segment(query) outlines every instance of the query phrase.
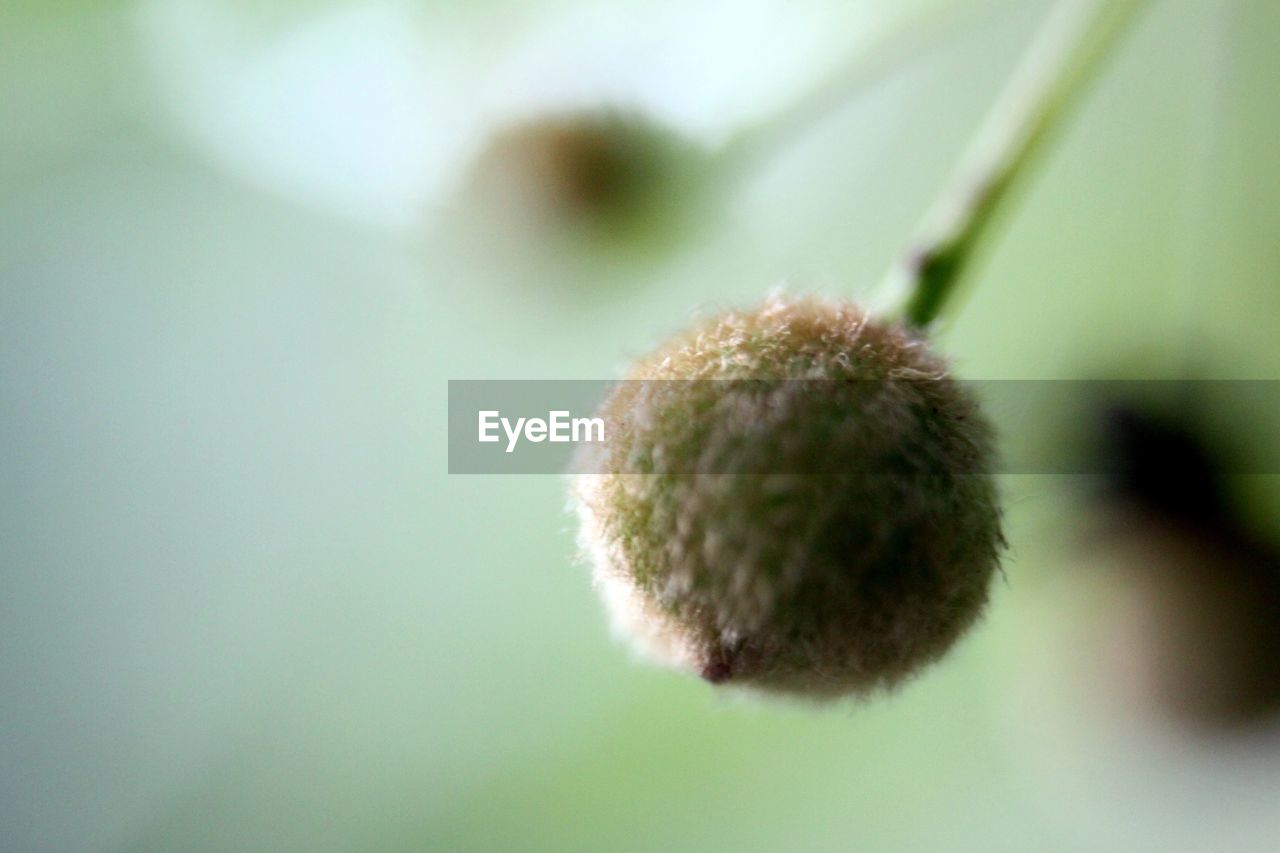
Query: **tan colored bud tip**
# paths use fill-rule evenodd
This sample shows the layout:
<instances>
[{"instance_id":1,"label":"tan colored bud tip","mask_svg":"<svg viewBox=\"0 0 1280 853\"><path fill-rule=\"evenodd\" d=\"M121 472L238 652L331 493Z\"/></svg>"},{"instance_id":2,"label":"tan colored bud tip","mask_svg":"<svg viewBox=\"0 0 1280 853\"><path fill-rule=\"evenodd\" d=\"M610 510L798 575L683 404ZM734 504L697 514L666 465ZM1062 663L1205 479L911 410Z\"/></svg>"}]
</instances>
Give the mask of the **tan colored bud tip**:
<instances>
[{"instance_id":1,"label":"tan colored bud tip","mask_svg":"<svg viewBox=\"0 0 1280 853\"><path fill-rule=\"evenodd\" d=\"M966 388L948 378L945 363L910 331L871 319L856 305L777 297L750 311L729 313L698 325L639 361L628 378L647 382L622 383L601 408L611 443L602 473L579 474L572 485L581 525L581 543L617 627L651 658L698 674L709 681L816 697L862 693L894 685L939 656L979 617L1002 546L1001 519L991 470L993 432ZM805 382L750 383L660 380L821 380L822 394Z\"/></svg>"}]
</instances>

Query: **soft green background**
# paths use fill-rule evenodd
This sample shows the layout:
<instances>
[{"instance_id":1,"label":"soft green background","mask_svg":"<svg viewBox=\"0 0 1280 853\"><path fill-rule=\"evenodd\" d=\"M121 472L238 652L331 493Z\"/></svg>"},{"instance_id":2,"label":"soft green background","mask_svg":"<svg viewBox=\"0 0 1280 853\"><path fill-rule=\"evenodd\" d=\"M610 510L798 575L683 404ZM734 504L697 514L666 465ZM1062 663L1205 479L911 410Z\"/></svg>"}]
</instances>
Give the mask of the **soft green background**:
<instances>
[{"instance_id":1,"label":"soft green background","mask_svg":"<svg viewBox=\"0 0 1280 853\"><path fill-rule=\"evenodd\" d=\"M727 698L695 680L642 667L612 640L575 548L557 477L449 477L445 472L446 379L605 378L698 312L754 300L775 285L865 298L898 250L1047 7L1039 1L984 2L933 46L794 141L687 242L612 274L600 267L567 280L451 261L429 234L475 139L518 81L580 78L640 104L707 145L787 102L876 29L927 5L921 1L412 3L19 0L0 7L0 846L6 849L1271 850L1280 834L1280 747L1274 735L1205 744L1110 712L1076 642L1093 630L1087 594L1075 592L1071 482L1047 477L1006 478L1011 552L986 621L943 663L891 698L819 709ZM1280 378L1280 157L1280 5L1271 0L1158 0L1029 184L940 339L964 375L979 378L1184 377ZM1273 482L1254 478L1255 512L1268 521ZM1006 438L1023 441L1053 428L1029 415Z\"/></svg>"}]
</instances>

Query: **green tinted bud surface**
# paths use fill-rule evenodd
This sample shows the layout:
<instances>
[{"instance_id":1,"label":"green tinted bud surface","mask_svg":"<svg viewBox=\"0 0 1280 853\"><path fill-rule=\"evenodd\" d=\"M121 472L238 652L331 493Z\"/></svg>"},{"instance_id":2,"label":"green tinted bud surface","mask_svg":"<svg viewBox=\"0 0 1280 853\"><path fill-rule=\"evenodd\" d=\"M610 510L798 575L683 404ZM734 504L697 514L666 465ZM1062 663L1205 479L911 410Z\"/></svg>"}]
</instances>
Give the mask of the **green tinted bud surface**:
<instances>
[{"instance_id":1,"label":"green tinted bud surface","mask_svg":"<svg viewBox=\"0 0 1280 853\"><path fill-rule=\"evenodd\" d=\"M649 657L697 673L709 681L824 698L892 686L945 652L980 614L1002 545L1000 514L991 472L992 430L966 389L947 377L946 364L905 328L881 324L853 305L775 298L753 311L727 313L677 337L638 363L623 382L600 409L612 441L600 472L575 476L573 491L581 522L581 541L617 627Z\"/></svg>"}]
</instances>

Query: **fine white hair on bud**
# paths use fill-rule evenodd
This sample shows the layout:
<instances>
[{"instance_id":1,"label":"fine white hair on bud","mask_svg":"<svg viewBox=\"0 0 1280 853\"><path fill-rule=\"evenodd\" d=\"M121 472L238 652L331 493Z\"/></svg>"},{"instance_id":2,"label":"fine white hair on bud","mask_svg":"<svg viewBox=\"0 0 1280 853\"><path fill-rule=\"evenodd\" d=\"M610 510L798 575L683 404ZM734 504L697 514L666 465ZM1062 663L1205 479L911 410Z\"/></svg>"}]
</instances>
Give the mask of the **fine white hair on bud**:
<instances>
[{"instance_id":1,"label":"fine white hair on bud","mask_svg":"<svg viewBox=\"0 0 1280 853\"><path fill-rule=\"evenodd\" d=\"M946 364L914 331L871 318L855 304L775 296L752 311L733 311L694 326L638 362L599 409L610 438L608 449L590 470L573 475L572 496L581 523L580 542L616 627L648 657L719 683L820 698L888 689L942 655L981 614L1003 545L1000 510L993 475L993 431L967 388L949 377Z\"/></svg>"}]
</instances>

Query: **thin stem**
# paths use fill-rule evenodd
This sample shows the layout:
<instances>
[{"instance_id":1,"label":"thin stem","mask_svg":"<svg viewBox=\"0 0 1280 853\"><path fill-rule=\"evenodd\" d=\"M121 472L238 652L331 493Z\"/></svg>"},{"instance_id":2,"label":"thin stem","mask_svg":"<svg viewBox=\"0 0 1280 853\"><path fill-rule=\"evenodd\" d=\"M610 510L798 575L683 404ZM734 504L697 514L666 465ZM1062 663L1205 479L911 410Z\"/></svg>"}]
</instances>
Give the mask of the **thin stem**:
<instances>
[{"instance_id":1,"label":"thin stem","mask_svg":"<svg viewBox=\"0 0 1280 853\"><path fill-rule=\"evenodd\" d=\"M884 286L905 322L923 329L936 319L961 280L974 253L987 238L1012 189L1051 133L1057 128L1145 0L1063 0L1050 15L1013 78L984 121L947 188L928 215L911 251L890 272Z\"/></svg>"}]
</instances>

